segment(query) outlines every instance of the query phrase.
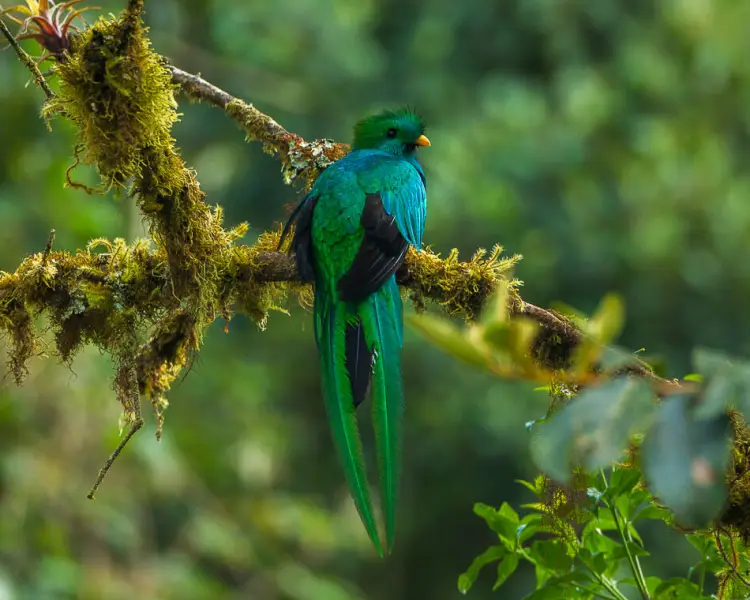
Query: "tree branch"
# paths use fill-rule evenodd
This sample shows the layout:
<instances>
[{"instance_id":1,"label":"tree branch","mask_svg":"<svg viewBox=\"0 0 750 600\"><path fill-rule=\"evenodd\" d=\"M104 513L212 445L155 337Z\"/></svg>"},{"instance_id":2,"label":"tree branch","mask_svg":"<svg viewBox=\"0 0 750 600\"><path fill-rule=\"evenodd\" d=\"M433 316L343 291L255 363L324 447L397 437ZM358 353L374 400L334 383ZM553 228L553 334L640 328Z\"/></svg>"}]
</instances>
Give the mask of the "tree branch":
<instances>
[{"instance_id":1,"label":"tree branch","mask_svg":"<svg viewBox=\"0 0 750 600\"><path fill-rule=\"evenodd\" d=\"M52 250L51 240L46 250L26 258L13 274L0 273L0 330L11 340L10 368L19 384L26 373L26 361L37 353L38 341L31 315L45 312L55 334L56 351L67 362L84 343L94 344L111 354L116 364L115 388L131 426L129 437L137 431L141 413L134 408L134 395L146 394L151 400L161 428L166 391L199 348L205 329L217 318L229 319L234 311L246 314L264 328L270 311L278 308L289 294L296 294L303 304L309 303L310 287L300 282L293 258L278 250L279 231L266 232L252 245L237 244L247 231L245 223L229 230L223 228L221 207L209 207L194 173L181 159L170 130L178 117L173 95L175 83L192 101L204 101L220 108L243 128L249 141L258 141L265 151L279 158L285 183L303 182L308 189L323 169L349 152L349 146L326 139L306 141L248 103L234 97L201 78L178 69L153 52L140 17L144 0L130 0L120 17L100 20L71 39L70 49L54 70L60 81L60 92L53 96L43 79L37 81L49 95L43 114L68 118L78 127L74 167L80 163L94 165L100 176L102 189L125 188L132 194L147 222L152 239L126 244L124 240L95 240L77 254ZM459 261L456 249L443 259L429 249L410 251L396 278L419 310L430 300L438 303L447 314L475 319L499 285L507 287L511 314L526 316L541 324L546 351L533 356L551 369L565 365L582 339L582 333L563 317L522 301L511 273L520 256L502 257L499 245L490 252L479 250L469 261ZM635 366L633 373L656 379L647 367Z\"/></svg>"}]
</instances>

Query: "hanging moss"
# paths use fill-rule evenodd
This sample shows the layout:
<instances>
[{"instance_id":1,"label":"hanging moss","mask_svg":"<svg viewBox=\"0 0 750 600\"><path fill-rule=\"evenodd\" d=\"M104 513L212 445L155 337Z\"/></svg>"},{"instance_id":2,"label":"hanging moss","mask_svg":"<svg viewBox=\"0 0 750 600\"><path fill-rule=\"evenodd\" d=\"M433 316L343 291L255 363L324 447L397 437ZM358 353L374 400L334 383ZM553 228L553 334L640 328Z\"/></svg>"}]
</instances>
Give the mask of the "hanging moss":
<instances>
[{"instance_id":1,"label":"hanging moss","mask_svg":"<svg viewBox=\"0 0 750 600\"><path fill-rule=\"evenodd\" d=\"M146 31L137 15L127 10L120 19L100 19L75 38L68 59L57 65L56 70L60 83L60 92L43 108L46 115L63 114L77 124L82 162L97 166L104 189L122 186L132 177L140 177L147 166L142 154L147 147L166 155L175 148L170 128L178 118L170 74L156 54L151 51ZM171 182L164 182L175 190L180 184L178 172Z\"/></svg>"},{"instance_id":2,"label":"hanging moss","mask_svg":"<svg viewBox=\"0 0 750 600\"><path fill-rule=\"evenodd\" d=\"M32 318L24 303L17 300L11 300L4 304L0 313L0 328L8 334L11 342L11 348L8 361L9 370L13 374L16 384L20 385L28 374L27 361L38 353L39 344L34 334Z\"/></svg>"},{"instance_id":3,"label":"hanging moss","mask_svg":"<svg viewBox=\"0 0 750 600\"><path fill-rule=\"evenodd\" d=\"M738 532L747 544L750 540L750 430L741 414L733 411L730 415L734 437L730 466L727 476L727 482L729 487L727 507L719 520L720 525L728 526Z\"/></svg>"}]
</instances>

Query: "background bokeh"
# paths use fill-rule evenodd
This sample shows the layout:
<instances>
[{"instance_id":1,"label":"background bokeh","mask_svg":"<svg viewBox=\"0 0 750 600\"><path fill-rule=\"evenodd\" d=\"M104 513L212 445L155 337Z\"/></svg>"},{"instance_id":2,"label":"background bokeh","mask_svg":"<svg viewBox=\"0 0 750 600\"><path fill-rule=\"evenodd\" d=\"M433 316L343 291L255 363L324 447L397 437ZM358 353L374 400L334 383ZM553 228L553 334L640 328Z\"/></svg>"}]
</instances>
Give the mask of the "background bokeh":
<instances>
[{"instance_id":1,"label":"background bokeh","mask_svg":"<svg viewBox=\"0 0 750 600\"><path fill-rule=\"evenodd\" d=\"M156 51L262 109L305 138L328 137L347 142L355 119L384 105L410 103L424 113L433 147L421 153L430 186L426 241L438 252L458 247L464 256L496 242L525 257L517 272L525 299L543 306L559 301L589 312L607 290L623 294L629 311L623 344L663 359L673 377L689 372L690 349L700 344L748 355L750 276L750 171L747 166L750 118L750 4L745 0L301 0L238 3L217 0L147 1L147 17ZM543 414L547 399L527 385L499 382L456 363L407 330L404 354L407 414L404 480L395 554L385 562L375 557L347 495L326 428L309 313L290 305L291 314L273 313L264 332L242 317L234 319L226 336L215 323L192 371L171 393L163 441L156 443L151 421L116 464L93 503L84 496L118 437L119 406L111 388L112 364L93 348L81 353L69 369L55 358L33 360L30 378L18 389L7 378L0 391L0 599L75 599L444 600L457 598L456 578L493 537L472 511L473 502L521 504L532 499L513 479L534 477L524 423ZM38 115L43 96L11 52L0 53L0 269L13 270L23 256L43 249L50 229L57 229L56 247L74 250L96 236L136 238L144 231L128 197L98 197L62 187L74 143L70 124L57 120L49 133ZM185 103L174 135L211 201L225 207L227 225L249 220L250 238L282 219L299 192L282 185L277 162L243 139L241 131L216 108ZM647 534L646 570L665 577L682 573L698 557L678 536L656 525ZM519 598L533 587L533 572L520 570L496 597ZM492 597L489 571L469 593L476 600ZM123 1L102 1L105 11L120 11Z\"/></svg>"}]
</instances>

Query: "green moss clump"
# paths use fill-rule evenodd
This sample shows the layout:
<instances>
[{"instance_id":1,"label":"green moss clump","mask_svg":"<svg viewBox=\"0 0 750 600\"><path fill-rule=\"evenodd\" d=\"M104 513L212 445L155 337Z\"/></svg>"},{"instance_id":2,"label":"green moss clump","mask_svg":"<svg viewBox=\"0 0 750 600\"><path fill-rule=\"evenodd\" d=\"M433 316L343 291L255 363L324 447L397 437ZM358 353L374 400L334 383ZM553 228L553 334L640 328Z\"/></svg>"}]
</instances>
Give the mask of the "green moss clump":
<instances>
[{"instance_id":1,"label":"green moss clump","mask_svg":"<svg viewBox=\"0 0 750 600\"><path fill-rule=\"evenodd\" d=\"M516 289L521 282L508 278L515 264L521 259L521 255L501 258L502 246L495 246L487 257L487 250L479 249L468 262L459 262L458 251L454 248L447 258L443 259L437 254L428 249L418 251L412 248L408 251L405 262L406 270L399 274L399 283L410 287L414 292L412 298L417 308L424 306L424 297L435 299L442 305L447 314L452 316L462 314L469 320L475 320L479 315L486 301L496 289L498 282L502 280L508 281L509 299L514 305L520 303Z\"/></svg>"},{"instance_id":2,"label":"green moss clump","mask_svg":"<svg viewBox=\"0 0 750 600\"><path fill-rule=\"evenodd\" d=\"M251 317L261 328L265 327L270 310L288 312L281 306L290 293L296 293L301 304L309 306L312 302L312 286L291 281L259 281L254 275L274 257L280 238L280 231L269 231L261 234L254 245L238 247L235 252L236 270L235 275L237 282L229 301L239 311ZM236 277L241 272L244 276Z\"/></svg>"},{"instance_id":3,"label":"green moss clump","mask_svg":"<svg viewBox=\"0 0 750 600\"><path fill-rule=\"evenodd\" d=\"M80 154L83 163L97 166L104 189L122 186L131 178L140 178L148 166L143 156L145 148L165 157L173 150L175 142L171 135L171 127L178 118L170 72L156 54L151 51L145 28L138 17L127 12L119 19L100 18L92 27L85 29L76 37L68 59L55 67L60 81L60 91L44 108L45 115L63 114L77 124ZM178 172L170 187L177 190L181 184Z\"/></svg>"},{"instance_id":4,"label":"green moss clump","mask_svg":"<svg viewBox=\"0 0 750 600\"><path fill-rule=\"evenodd\" d=\"M184 367L191 361L199 346L200 331L194 318L189 312L179 310L164 318L158 325L150 340L140 349L135 360L139 393L147 395L151 400L157 420L157 439L160 438L164 419L163 414L168 405L165 394Z\"/></svg>"},{"instance_id":5,"label":"green moss clump","mask_svg":"<svg viewBox=\"0 0 750 600\"><path fill-rule=\"evenodd\" d=\"M9 370L13 375L16 383L20 385L28 374L27 361L39 352L39 343L34 333L33 322L30 314L24 302L13 299L7 302L0 300L0 328L9 334L11 345L8 362Z\"/></svg>"},{"instance_id":6,"label":"green moss clump","mask_svg":"<svg viewBox=\"0 0 750 600\"><path fill-rule=\"evenodd\" d=\"M731 461L727 476L727 482L729 487L727 507L719 520L720 524L734 529L747 544L750 539L750 429L740 413L733 411L730 414L734 437L734 444L731 456Z\"/></svg>"}]
</instances>

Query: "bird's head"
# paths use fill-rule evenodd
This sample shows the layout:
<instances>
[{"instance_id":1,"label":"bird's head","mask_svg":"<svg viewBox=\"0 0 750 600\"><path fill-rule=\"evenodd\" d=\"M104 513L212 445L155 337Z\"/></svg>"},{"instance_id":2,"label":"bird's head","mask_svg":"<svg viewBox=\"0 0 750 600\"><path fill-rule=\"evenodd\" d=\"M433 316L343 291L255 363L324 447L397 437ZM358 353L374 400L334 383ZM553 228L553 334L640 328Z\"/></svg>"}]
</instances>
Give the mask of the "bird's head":
<instances>
[{"instance_id":1,"label":"bird's head","mask_svg":"<svg viewBox=\"0 0 750 600\"><path fill-rule=\"evenodd\" d=\"M431 146L430 142L424 134L425 128L423 121L414 111L408 108L404 108L393 111L385 111L362 119L355 125L353 149L375 149L385 151L398 156L412 156L418 147Z\"/></svg>"}]
</instances>

